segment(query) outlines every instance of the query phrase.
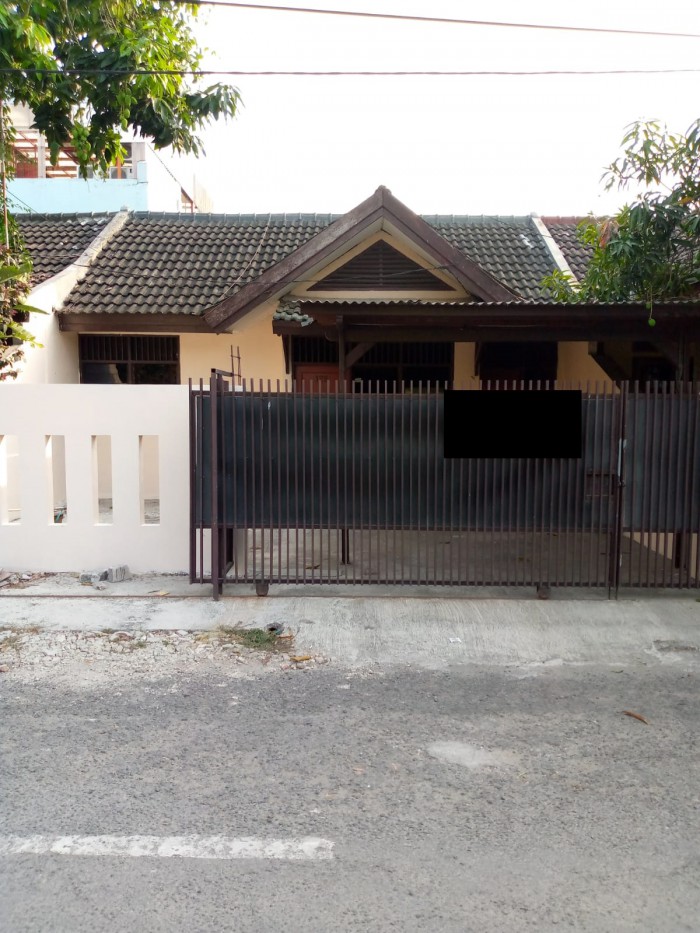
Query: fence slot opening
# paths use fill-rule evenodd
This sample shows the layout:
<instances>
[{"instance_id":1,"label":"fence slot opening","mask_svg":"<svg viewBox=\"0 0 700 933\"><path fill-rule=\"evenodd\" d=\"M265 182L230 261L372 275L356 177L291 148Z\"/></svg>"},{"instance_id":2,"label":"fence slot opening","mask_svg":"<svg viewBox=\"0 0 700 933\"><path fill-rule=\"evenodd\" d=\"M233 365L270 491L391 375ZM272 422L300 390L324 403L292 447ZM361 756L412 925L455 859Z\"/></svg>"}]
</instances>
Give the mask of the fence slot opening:
<instances>
[{"instance_id":1,"label":"fence slot opening","mask_svg":"<svg viewBox=\"0 0 700 933\"><path fill-rule=\"evenodd\" d=\"M139 437L140 499L141 523L146 524L160 524L160 492L159 469L159 437L155 435L144 435Z\"/></svg>"},{"instance_id":2,"label":"fence slot opening","mask_svg":"<svg viewBox=\"0 0 700 933\"><path fill-rule=\"evenodd\" d=\"M19 439L13 435L0 435L0 525L21 523L19 447Z\"/></svg>"},{"instance_id":3,"label":"fence slot opening","mask_svg":"<svg viewBox=\"0 0 700 933\"><path fill-rule=\"evenodd\" d=\"M94 435L92 440L94 507L96 524L113 524L112 473L112 450L111 435Z\"/></svg>"},{"instance_id":4,"label":"fence slot opening","mask_svg":"<svg viewBox=\"0 0 700 933\"><path fill-rule=\"evenodd\" d=\"M46 459L48 490L48 499L50 506L49 523L61 524L66 522L68 517L66 490L65 441L64 435L47 435L46 440Z\"/></svg>"}]
</instances>

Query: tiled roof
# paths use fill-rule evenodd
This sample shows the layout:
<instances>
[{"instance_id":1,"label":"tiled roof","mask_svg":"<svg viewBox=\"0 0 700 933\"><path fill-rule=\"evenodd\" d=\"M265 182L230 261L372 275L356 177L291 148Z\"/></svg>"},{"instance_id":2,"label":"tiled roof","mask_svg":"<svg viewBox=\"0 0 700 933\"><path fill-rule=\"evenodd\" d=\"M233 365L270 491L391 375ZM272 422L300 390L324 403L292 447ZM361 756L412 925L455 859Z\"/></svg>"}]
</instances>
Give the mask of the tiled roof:
<instances>
[{"instance_id":1,"label":"tiled roof","mask_svg":"<svg viewBox=\"0 0 700 933\"><path fill-rule=\"evenodd\" d=\"M205 310L252 281L340 217L332 214L194 215L135 213L102 251L83 280L75 287L61 311L68 313L110 312L115 313L175 313L201 315ZM452 244L525 298L540 296L539 283L554 264L529 218L431 216L424 218Z\"/></svg>"},{"instance_id":2,"label":"tiled roof","mask_svg":"<svg viewBox=\"0 0 700 933\"><path fill-rule=\"evenodd\" d=\"M32 214L14 215L26 247L33 261L32 285L36 285L54 275L76 260L102 230L112 217L108 214L56 214L52 215Z\"/></svg>"},{"instance_id":3,"label":"tiled roof","mask_svg":"<svg viewBox=\"0 0 700 933\"><path fill-rule=\"evenodd\" d=\"M592 254L592 248L582 243L579 237L578 225L593 218L587 217L543 217L542 220L551 234L576 278L580 280L585 273Z\"/></svg>"},{"instance_id":4,"label":"tiled roof","mask_svg":"<svg viewBox=\"0 0 700 933\"><path fill-rule=\"evenodd\" d=\"M525 298L536 298L542 295L541 281L553 268L552 258L530 217L463 216L424 215L424 219L454 246L493 275Z\"/></svg>"},{"instance_id":5,"label":"tiled roof","mask_svg":"<svg viewBox=\"0 0 700 933\"><path fill-rule=\"evenodd\" d=\"M72 292L61 311L75 313L101 312L126 313L176 313L200 315L227 294L232 294L274 265L336 219L335 215L190 215L138 212L131 216L120 232L105 247L85 278Z\"/></svg>"}]
</instances>

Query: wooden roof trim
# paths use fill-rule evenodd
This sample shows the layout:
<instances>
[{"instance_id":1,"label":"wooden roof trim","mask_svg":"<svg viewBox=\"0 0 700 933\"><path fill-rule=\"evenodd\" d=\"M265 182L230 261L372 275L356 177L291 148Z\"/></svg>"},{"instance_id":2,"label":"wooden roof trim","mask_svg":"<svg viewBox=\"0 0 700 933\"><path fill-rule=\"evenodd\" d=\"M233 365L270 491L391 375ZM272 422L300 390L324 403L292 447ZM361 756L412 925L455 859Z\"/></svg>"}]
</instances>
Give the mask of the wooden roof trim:
<instances>
[{"instance_id":1,"label":"wooden roof trim","mask_svg":"<svg viewBox=\"0 0 700 933\"><path fill-rule=\"evenodd\" d=\"M485 300L506 301L518 298L516 294L450 244L425 221L396 199L387 188L381 186L366 200L320 232L280 262L261 274L258 278L205 312L204 318L214 331L221 332L232 326L256 306L280 293L301 275L327 258L362 229L370 227L378 220L386 220L400 233L440 259L450 274L469 292L475 292Z\"/></svg>"},{"instance_id":2,"label":"wooden roof trim","mask_svg":"<svg viewBox=\"0 0 700 933\"><path fill-rule=\"evenodd\" d=\"M414 214L386 189L386 202L391 218L392 225L409 240L421 240L428 250L441 258L447 267L444 271L448 272L470 293L476 293L483 301L507 301L519 298L518 294L509 288L447 241L442 235L419 216Z\"/></svg>"},{"instance_id":3,"label":"wooden roof trim","mask_svg":"<svg viewBox=\"0 0 700 933\"><path fill-rule=\"evenodd\" d=\"M202 316L164 313L140 313L136 314L122 313L57 313L60 331L84 333L114 332L123 333L168 333L172 334L189 333L213 333L211 328Z\"/></svg>"}]
</instances>

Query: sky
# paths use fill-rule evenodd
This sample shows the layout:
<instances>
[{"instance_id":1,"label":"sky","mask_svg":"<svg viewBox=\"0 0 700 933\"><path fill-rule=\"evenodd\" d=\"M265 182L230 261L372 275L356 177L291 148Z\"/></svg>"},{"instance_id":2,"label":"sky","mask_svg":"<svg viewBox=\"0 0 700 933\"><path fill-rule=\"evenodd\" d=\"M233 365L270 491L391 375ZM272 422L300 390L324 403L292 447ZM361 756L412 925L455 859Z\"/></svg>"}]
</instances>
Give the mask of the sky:
<instances>
[{"instance_id":1,"label":"sky","mask_svg":"<svg viewBox=\"0 0 700 933\"><path fill-rule=\"evenodd\" d=\"M196 173L213 196L216 212L345 212L383 185L418 214L584 215L612 213L630 196L617 191L606 193L600 180L603 170L619 153L624 127L637 119L657 119L680 132L700 115L699 72L670 75L401 77L227 77L241 92L243 104L236 120L216 124L204 133L207 156L196 165ZM700 68L700 39L631 36L375 20L313 14L224 8L201 12L196 28L199 41L208 48L204 67L244 70L515 70ZM527 0L277 0L284 5L593 27L700 33L700 4L695 0L590 0L585 4Z\"/></svg>"}]
</instances>

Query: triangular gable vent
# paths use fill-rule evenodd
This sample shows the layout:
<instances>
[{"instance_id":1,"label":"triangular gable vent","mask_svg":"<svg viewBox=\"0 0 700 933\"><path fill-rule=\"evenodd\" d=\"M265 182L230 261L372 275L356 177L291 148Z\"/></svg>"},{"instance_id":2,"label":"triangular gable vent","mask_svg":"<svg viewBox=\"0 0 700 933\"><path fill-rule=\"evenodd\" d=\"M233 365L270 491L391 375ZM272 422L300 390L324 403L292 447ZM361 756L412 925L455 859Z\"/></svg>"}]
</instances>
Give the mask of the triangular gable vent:
<instances>
[{"instance_id":1,"label":"triangular gable vent","mask_svg":"<svg viewBox=\"0 0 700 933\"><path fill-rule=\"evenodd\" d=\"M308 291L356 291L381 289L391 291L454 291L451 286L407 257L381 239L310 287Z\"/></svg>"}]
</instances>

